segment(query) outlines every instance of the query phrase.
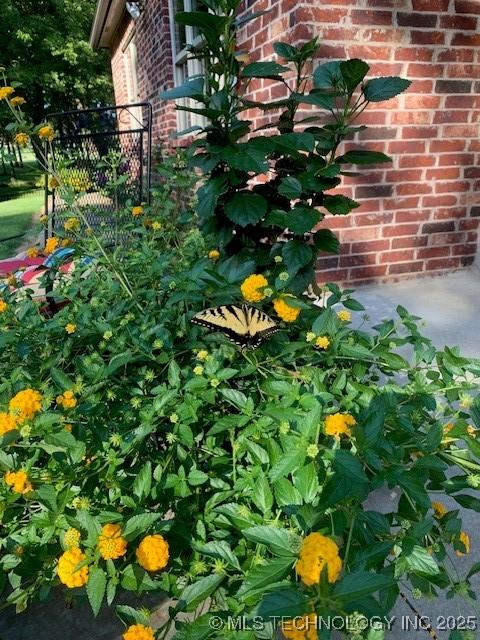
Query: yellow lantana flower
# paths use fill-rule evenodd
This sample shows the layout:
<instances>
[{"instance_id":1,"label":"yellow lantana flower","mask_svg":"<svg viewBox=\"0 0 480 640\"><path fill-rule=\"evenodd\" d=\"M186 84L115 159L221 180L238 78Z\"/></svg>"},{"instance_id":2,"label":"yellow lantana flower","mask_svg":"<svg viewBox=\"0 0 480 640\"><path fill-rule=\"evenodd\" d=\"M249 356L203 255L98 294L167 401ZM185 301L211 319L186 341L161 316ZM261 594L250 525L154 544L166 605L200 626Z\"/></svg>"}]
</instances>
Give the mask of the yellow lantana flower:
<instances>
[{"instance_id":1,"label":"yellow lantana flower","mask_svg":"<svg viewBox=\"0 0 480 640\"><path fill-rule=\"evenodd\" d=\"M21 470L16 472L12 471L6 472L4 479L6 484L12 488L15 493L24 494L29 493L32 489L32 485L28 479L28 474L23 470Z\"/></svg>"},{"instance_id":2,"label":"yellow lantana flower","mask_svg":"<svg viewBox=\"0 0 480 640\"><path fill-rule=\"evenodd\" d=\"M349 311L345 310L342 310L337 312L337 317L342 321L347 322L351 320L351 314Z\"/></svg>"},{"instance_id":3,"label":"yellow lantana flower","mask_svg":"<svg viewBox=\"0 0 480 640\"><path fill-rule=\"evenodd\" d=\"M24 105L26 103L26 99L20 96L17 96L12 98L11 97L10 102L11 106L16 107Z\"/></svg>"},{"instance_id":4,"label":"yellow lantana flower","mask_svg":"<svg viewBox=\"0 0 480 640\"><path fill-rule=\"evenodd\" d=\"M283 321L288 322L294 322L298 317L300 313L301 309L296 307L291 306L287 303L286 298L278 298L273 301L273 305L275 310L277 314Z\"/></svg>"},{"instance_id":5,"label":"yellow lantana flower","mask_svg":"<svg viewBox=\"0 0 480 640\"><path fill-rule=\"evenodd\" d=\"M81 537L81 532L72 527L65 532L63 540L64 544L67 549L78 548L80 543Z\"/></svg>"},{"instance_id":6,"label":"yellow lantana flower","mask_svg":"<svg viewBox=\"0 0 480 640\"><path fill-rule=\"evenodd\" d=\"M317 617L315 613L310 613L303 616L298 616L290 620L288 620L282 623L282 631L283 635L286 640L317 640Z\"/></svg>"},{"instance_id":7,"label":"yellow lantana flower","mask_svg":"<svg viewBox=\"0 0 480 640\"><path fill-rule=\"evenodd\" d=\"M10 400L9 405L10 412L15 415L19 423L24 421L33 419L37 413L41 410L42 395L37 391L29 388L19 392Z\"/></svg>"},{"instance_id":8,"label":"yellow lantana flower","mask_svg":"<svg viewBox=\"0 0 480 640\"><path fill-rule=\"evenodd\" d=\"M338 578L342 568L342 563L337 544L332 540L317 532L313 532L304 538L295 567L296 572L304 584L308 586L319 584L322 571L325 566L327 567L327 578L329 583L334 583Z\"/></svg>"},{"instance_id":9,"label":"yellow lantana flower","mask_svg":"<svg viewBox=\"0 0 480 640\"><path fill-rule=\"evenodd\" d=\"M150 572L158 571L166 567L169 559L169 546L167 541L159 534L146 536L140 543L136 551L137 562L146 570Z\"/></svg>"},{"instance_id":10,"label":"yellow lantana flower","mask_svg":"<svg viewBox=\"0 0 480 640\"><path fill-rule=\"evenodd\" d=\"M70 335L76 332L76 325L73 323L68 323L65 327L65 329L66 333Z\"/></svg>"},{"instance_id":11,"label":"yellow lantana flower","mask_svg":"<svg viewBox=\"0 0 480 640\"><path fill-rule=\"evenodd\" d=\"M126 539L122 537L122 533L120 525L116 524L107 524L103 526L98 539L98 548L103 559L116 559L125 555L127 550L127 543Z\"/></svg>"},{"instance_id":12,"label":"yellow lantana flower","mask_svg":"<svg viewBox=\"0 0 480 640\"><path fill-rule=\"evenodd\" d=\"M154 640L154 632L152 627L140 624L136 624L128 627L123 636L123 640Z\"/></svg>"},{"instance_id":13,"label":"yellow lantana flower","mask_svg":"<svg viewBox=\"0 0 480 640\"><path fill-rule=\"evenodd\" d=\"M162 224L158 221L154 221L153 223L152 221L151 227L154 231L158 231L162 229Z\"/></svg>"},{"instance_id":14,"label":"yellow lantana flower","mask_svg":"<svg viewBox=\"0 0 480 640\"><path fill-rule=\"evenodd\" d=\"M88 565L85 565L80 568L77 568L79 564L84 562L86 559L86 555L78 548L73 548L64 552L58 561L57 572L59 578L61 582L70 588L76 588L84 586L88 582L89 574L89 569Z\"/></svg>"},{"instance_id":15,"label":"yellow lantana flower","mask_svg":"<svg viewBox=\"0 0 480 640\"><path fill-rule=\"evenodd\" d=\"M259 302L265 298L265 296L262 289L268 286L268 281L262 274L252 274L245 279L240 288L244 299L249 302Z\"/></svg>"},{"instance_id":16,"label":"yellow lantana flower","mask_svg":"<svg viewBox=\"0 0 480 640\"><path fill-rule=\"evenodd\" d=\"M63 406L63 408L68 409L74 408L77 404L77 400L74 395L73 391L67 389L62 395L57 396L56 401L58 405Z\"/></svg>"},{"instance_id":17,"label":"yellow lantana flower","mask_svg":"<svg viewBox=\"0 0 480 640\"><path fill-rule=\"evenodd\" d=\"M335 413L335 414L326 416L325 421L325 434L339 438L341 435L345 435L349 436L351 432L351 428L356 424L355 418L349 414Z\"/></svg>"},{"instance_id":18,"label":"yellow lantana flower","mask_svg":"<svg viewBox=\"0 0 480 640\"><path fill-rule=\"evenodd\" d=\"M52 238L48 238L45 245L44 252L46 255L50 255L52 253L58 248L59 244L59 239L56 237L50 237Z\"/></svg>"},{"instance_id":19,"label":"yellow lantana flower","mask_svg":"<svg viewBox=\"0 0 480 640\"><path fill-rule=\"evenodd\" d=\"M215 261L216 260L220 257L220 252L216 249L211 249L208 254L208 258Z\"/></svg>"},{"instance_id":20,"label":"yellow lantana flower","mask_svg":"<svg viewBox=\"0 0 480 640\"><path fill-rule=\"evenodd\" d=\"M317 337L315 343L316 347L320 348L321 349L326 349L330 346L330 341L328 337L326 336L319 336L321 337Z\"/></svg>"},{"instance_id":21,"label":"yellow lantana flower","mask_svg":"<svg viewBox=\"0 0 480 640\"><path fill-rule=\"evenodd\" d=\"M80 226L80 222L77 217L76 219L75 217L71 217L64 222L63 226L66 231L76 231Z\"/></svg>"},{"instance_id":22,"label":"yellow lantana flower","mask_svg":"<svg viewBox=\"0 0 480 640\"><path fill-rule=\"evenodd\" d=\"M144 211L143 207L141 206L136 206L132 208L131 212L134 217L138 217L142 215Z\"/></svg>"},{"instance_id":23,"label":"yellow lantana flower","mask_svg":"<svg viewBox=\"0 0 480 640\"><path fill-rule=\"evenodd\" d=\"M28 145L30 139L28 134L24 132L18 132L14 137L14 143L22 147L24 147Z\"/></svg>"},{"instance_id":24,"label":"yellow lantana flower","mask_svg":"<svg viewBox=\"0 0 480 640\"><path fill-rule=\"evenodd\" d=\"M39 252L37 248L32 246L33 247L29 247L26 251L27 256L30 258L34 258L38 257Z\"/></svg>"},{"instance_id":25,"label":"yellow lantana flower","mask_svg":"<svg viewBox=\"0 0 480 640\"><path fill-rule=\"evenodd\" d=\"M14 87L8 86L2 86L4 87L0 87L0 100L6 99L10 97L15 91Z\"/></svg>"},{"instance_id":26,"label":"yellow lantana flower","mask_svg":"<svg viewBox=\"0 0 480 640\"><path fill-rule=\"evenodd\" d=\"M439 519L443 518L448 511L448 509L442 503L438 502L432 502L431 505L434 511L435 516L438 520Z\"/></svg>"},{"instance_id":27,"label":"yellow lantana flower","mask_svg":"<svg viewBox=\"0 0 480 640\"><path fill-rule=\"evenodd\" d=\"M464 531L460 531L462 532L459 535L459 541L463 544L465 548L465 552L463 552L459 550L456 551L456 555L460 557L470 553L470 538L468 534Z\"/></svg>"},{"instance_id":28,"label":"yellow lantana flower","mask_svg":"<svg viewBox=\"0 0 480 640\"><path fill-rule=\"evenodd\" d=\"M48 124L43 126L38 130L38 134L39 138L47 140L51 142L55 136L55 132L52 126Z\"/></svg>"},{"instance_id":29,"label":"yellow lantana flower","mask_svg":"<svg viewBox=\"0 0 480 640\"><path fill-rule=\"evenodd\" d=\"M8 308L8 304L3 300L0 299L0 313L2 313L6 312Z\"/></svg>"},{"instance_id":30,"label":"yellow lantana flower","mask_svg":"<svg viewBox=\"0 0 480 640\"><path fill-rule=\"evenodd\" d=\"M0 415L0 436L4 435L10 431L15 430L17 426L17 420L15 416L9 413L2 412Z\"/></svg>"},{"instance_id":31,"label":"yellow lantana flower","mask_svg":"<svg viewBox=\"0 0 480 640\"><path fill-rule=\"evenodd\" d=\"M199 350L196 356L198 360L205 361L208 357L209 354L207 350Z\"/></svg>"}]
</instances>

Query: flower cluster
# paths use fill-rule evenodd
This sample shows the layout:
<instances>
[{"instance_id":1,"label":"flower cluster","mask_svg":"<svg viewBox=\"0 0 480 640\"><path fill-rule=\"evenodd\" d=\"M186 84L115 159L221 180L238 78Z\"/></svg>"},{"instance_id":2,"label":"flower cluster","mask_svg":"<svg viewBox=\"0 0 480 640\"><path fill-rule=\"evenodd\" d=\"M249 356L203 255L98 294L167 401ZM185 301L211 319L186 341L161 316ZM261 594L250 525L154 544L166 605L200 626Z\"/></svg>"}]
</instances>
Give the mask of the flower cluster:
<instances>
[{"instance_id":1,"label":"flower cluster","mask_svg":"<svg viewBox=\"0 0 480 640\"><path fill-rule=\"evenodd\" d=\"M0 415L0 436L4 435L10 431L15 430L17 426L17 418L13 415L8 413L2 412Z\"/></svg>"},{"instance_id":2,"label":"flower cluster","mask_svg":"<svg viewBox=\"0 0 480 640\"><path fill-rule=\"evenodd\" d=\"M273 301L274 308L278 316L285 322L294 322L298 317L300 313L301 309L293 306L289 305L285 297L283 298L278 298Z\"/></svg>"},{"instance_id":3,"label":"flower cluster","mask_svg":"<svg viewBox=\"0 0 480 640\"><path fill-rule=\"evenodd\" d=\"M23 147L27 146L30 140L30 138L28 134L24 132L18 132L14 137L14 143L22 147Z\"/></svg>"},{"instance_id":4,"label":"flower cluster","mask_svg":"<svg viewBox=\"0 0 480 640\"><path fill-rule=\"evenodd\" d=\"M38 130L38 135L40 139L43 139L49 141L49 142L53 141L55 134L53 127L49 124L47 124L43 126Z\"/></svg>"},{"instance_id":5,"label":"flower cluster","mask_svg":"<svg viewBox=\"0 0 480 640\"><path fill-rule=\"evenodd\" d=\"M27 420L32 420L41 409L42 396L39 392L30 388L28 388L19 392L10 400L9 405L10 413L16 417L18 423L20 424Z\"/></svg>"},{"instance_id":6,"label":"flower cluster","mask_svg":"<svg viewBox=\"0 0 480 640\"><path fill-rule=\"evenodd\" d=\"M139 563L145 570L152 572L161 570L167 565L169 558L169 546L167 541L159 534L146 536L140 543L136 551L136 556Z\"/></svg>"},{"instance_id":7,"label":"flower cluster","mask_svg":"<svg viewBox=\"0 0 480 640\"><path fill-rule=\"evenodd\" d=\"M68 323L65 327L65 329L66 333L70 335L76 332L76 325L73 323Z\"/></svg>"},{"instance_id":8,"label":"flower cluster","mask_svg":"<svg viewBox=\"0 0 480 640\"><path fill-rule=\"evenodd\" d=\"M65 532L63 540L66 549L70 549L79 547L81 538L80 532L76 528L71 527Z\"/></svg>"},{"instance_id":9,"label":"flower cluster","mask_svg":"<svg viewBox=\"0 0 480 640\"><path fill-rule=\"evenodd\" d=\"M141 624L136 624L130 626L123 635L123 640L154 640L154 633L152 628Z\"/></svg>"},{"instance_id":10,"label":"flower cluster","mask_svg":"<svg viewBox=\"0 0 480 640\"><path fill-rule=\"evenodd\" d=\"M80 222L78 218L74 217L70 217L72 218L68 218L64 223L63 226L66 231L74 231L78 230L80 226Z\"/></svg>"},{"instance_id":11,"label":"flower cluster","mask_svg":"<svg viewBox=\"0 0 480 640\"><path fill-rule=\"evenodd\" d=\"M262 274L252 274L244 280L240 288L244 299L248 302L260 302L266 297L263 291L264 288L268 286L268 281Z\"/></svg>"},{"instance_id":12,"label":"flower cluster","mask_svg":"<svg viewBox=\"0 0 480 640\"><path fill-rule=\"evenodd\" d=\"M315 346L320 349L324 349L326 350L330 345L330 341L328 337L326 336L320 336L316 338L315 342Z\"/></svg>"},{"instance_id":13,"label":"flower cluster","mask_svg":"<svg viewBox=\"0 0 480 640\"><path fill-rule=\"evenodd\" d=\"M335 414L326 416L324 424L324 429L326 434L338 438L342 435L350 436L351 432L351 428L356 424L355 418L351 415L347 413L335 413Z\"/></svg>"},{"instance_id":14,"label":"flower cluster","mask_svg":"<svg viewBox=\"0 0 480 640\"><path fill-rule=\"evenodd\" d=\"M332 583L337 580L342 568L342 563L337 544L332 540L317 532L313 532L304 538L295 567L298 575L304 584L308 586L319 584L322 571L326 565L327 568L327 576L328 582Z\"/></svg>"},{"instance_id":15,"label":"flower cluster","mask_svg":"<svg viewBox=\"0 0 480 640\"><path fill-rule=\"evenodd\" d=\"M2 86L4 87L0 87L0 100L6 99L10 97L15 91L14 87L8 86Z\"/></svg>"},{"instance_id":16,"label":"flower cluster","mask_svg":"<svg viewBox=\"0 0 480 640\"><path fill-rule=\"evenodd\" d=\"M77 404L77 400L74 395L73 391L67 389L62 395L57 396L56 400L57 404L61 406L65 409L69 409L74 408Z\"/></svg>"},{"instance_id":17,"label":"flower cluster","mask_svg":"<svg viewBox=\"0 0 480 640\"><path fill-rule=\"evenodd\" d=\"M143 214L144 210L142 206L137 206L133 207L131 212L132 214L132 216L137 217L141 216Z\"/></svg>"},{"instance_id":18,"label":"flower cluster","mask_svg":"<svg viewBox=\"0 0 480 640\"><path fill-rule=\"evenodd\" d=\"M24 494L29 493L32 489L32 485L28 479L28 474L23 470L21 470L16 472L12 471L7 472L4 477L6 484L12 488L15 493Z\"/></svg>"},{"instance_id":19,"label":"flower cluster","mask_svg":"<svg viewBox=\"0 0 480 640\"><path fill-rule=\"evenodd\" d=\"M337 316L341 321L345 322L349 322L351 319L351 314L349 311L345 310L341 310L337 312Z\"/></svg>"},{"instance_id":20,"label":"flower cluster","mask_svg":"<svg viewBox=\"0 0 480 640\"><path fill-rule=\"evenodd\" d=\"M214 261L219 259L220 255L220 252L216 249L211 249L208 254L208 258Z\"/></svg>"},{"instance_id":21,"label":"flower cluster","mask_svg":"<svg viewBox=\"0 0 480 640\"><path fill-rule=\"evenodd\" d=\"M8 305L4 300L0 299L0 313L4 313L7 310L8 306Z\"/></svg>"},{"instance_id":22,"label":"flower cluster","mask_svg":"<svg viewBox=\"0 0 480 640\"><path fill-rule=\"evenodd\" d=\"M127 541L122 536L121 527L117 524L107 524L103 526L98 539L98 548L103 559L116 559L125 555L127 550Z\"/></svg>"},{"instance_id":23,"label":"flower cluster","mask_svg":"<svg viewBox=\"0 0 480 640\"><path fill-rule=\"evenodd\" d=\"M468 534L464 531L461 531L458 537L458 541L462 544L465 550L465 551L458 550L456 551L456 555L460 557L470 553L470 538Z\"/></svg>"},{"instance_id":24,"label":"flower cluster","mask_svg":"<svg viewBox=\"0 0 480 640\"><path fill-rule=\"evenodd\" d=\"M75 588L84 586L88 582L89 574L89 568L86 564L79 568L78 565L86 561L86 555L77 547L66 550L59 559L57 569L58 576L61 582L70 588Z\"/></svg>"},{"instance_id":25,"label":"flower cluster","mask_svg":"<svg viewBox=\"0 0 480 640\"><path fill-rule=\"evenodd\" d=\"M48 238L45 245L44 250L45 255L49 255L55 251L58 248L59 244L59 239L56 237L50 237L52 238Z\"/></svg>"},{"instance_id":26,"label":"flower cluster","mask_svg":"<svg viewBox=\"0 0 480 640\"><path fill-rule=\"evenodd\" d=\"M432 507L434 511L435 516L438 520L444 517L448 511L448 510L442 503L438 502L432 502Z\"/></svg>"}]
</instances>

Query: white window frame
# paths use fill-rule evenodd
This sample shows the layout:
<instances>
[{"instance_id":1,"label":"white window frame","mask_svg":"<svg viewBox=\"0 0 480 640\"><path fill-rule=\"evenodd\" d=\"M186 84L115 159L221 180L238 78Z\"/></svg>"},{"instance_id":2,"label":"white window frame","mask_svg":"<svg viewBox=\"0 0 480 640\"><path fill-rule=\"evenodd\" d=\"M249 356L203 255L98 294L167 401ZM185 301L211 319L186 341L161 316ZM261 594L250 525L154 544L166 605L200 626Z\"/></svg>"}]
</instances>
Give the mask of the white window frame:
<instances>
[{"instance_id":1,"label":"white window frame","mask_svg":"<svg viewBox=\"0 0 480 640\"><path fill-rule=\"evenodd\" d=\"M191 53L185 48L178 50L174 18L176 10L175 0L169 0L170 28L171 38L173 73L175 86L180 86L188 79L205 75L205 70L202 61L191 58ZM209 120L204 116L186 111L180 110L176 110L178 131L182 131L194 126L205 127ZM197 49L202 44L202 35L195 36L194 28L190 26L185 26L186 42L186 46L190 46ZM183 98L176 101L179 106L186 106L194 108L201 108L205 106L190 98ZM184 8L185 12L194 10L194 0L183 0Z\"/></svg>"}]
</instances>

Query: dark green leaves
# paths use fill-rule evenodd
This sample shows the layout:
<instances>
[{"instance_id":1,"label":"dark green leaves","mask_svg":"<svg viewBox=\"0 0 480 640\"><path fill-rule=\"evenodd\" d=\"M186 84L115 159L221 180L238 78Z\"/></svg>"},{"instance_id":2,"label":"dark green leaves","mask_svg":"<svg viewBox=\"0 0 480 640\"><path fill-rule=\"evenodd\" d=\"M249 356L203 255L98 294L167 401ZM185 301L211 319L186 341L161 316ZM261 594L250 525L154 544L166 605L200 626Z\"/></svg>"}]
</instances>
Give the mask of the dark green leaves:
<instances>
[{"instance_id":1,"label":"dark green leaves","mask_svg":"<svg viewBox=\"0 0 480 640\"><path fill-rule=\"evenodd\" d=\"M249 571L238 593L242 597L247 597L253 593L260 591L281 580L287 576L290 572L294 561L294 557L284 557L276 559L269 560L268 564L256 567Z\"/></svg>"},{"instance_id":2,"label":"dark green leaves","mask_svg":"<svg viewBox=\"0 0 480 640\"><path fill-rule=\"evenodd\" d=\"M281 42L277 42L273 44L274 51L277 55L283 58L288 61L294 60L298 52L297 48L287 43Z\"/></svg>"},{"instance_id":3,"label":"dark green leaves","mask_svg":"<svg viewBox=\"0 0 480 640\"><path fill-rule=\"evenodd\" d=\"M262 617L266 620L275 616L279 617L284 616L289 618L303 615L307 609L308 604L305 595L292 588L286 588L281 590L276 591L266 594L262 600L256 612L258 616Z\"/></svg>"},{"instance_id":4,"label":"dark green leaves","mask_svg":"<svg viewBox=\"0 0 480 640\"><path fill-rule=\"evenodd\" d=\"M280 194L292 200L300 197L302 193L302 186L300 182L296 178L292 177L288 177L281 180L278 190Z\"/></svg>"},{"instance_id":5,"label":"dark green leaves","mask_svg":"<svg viewBox=\"0 0 480 640\"><path fill-rule=\"evenodd\" d=\"M334 595L346 603L352 602L383 589L386 589L395 584L395 580L392 576L376 573L378 574L360 571L345 576L335 586L334 591Z\"/></svg>"},{"instance_id":6,"label":"dark green leaves","mask_svg":"<svg viewBox=\"0 0 480 640\"><path fill-rule=\"evenodd\" d=\"M243 530L242 533L247 539L257 543L265 545L273 554L280 556L293 556L292 543L293 542L291 534L284 529L277 528L273 526L265 526L267 525L248 528Z\"/></svg>"},{"instance_id":7,"label":"dark green leaves","mask_svg":"<svg viewBox=\"0 0 480 640\"><path fill-rule=\"evenodd\" d=\"M290 70L290 69L275 62L267 61L265 62L256 62L246 65L242 70L242 76L248 78L275 78L285 72Z\"/></svg>"},{"instance_id":8,"label":"dark green leaves","mask_svg":"<svg viewBox=\"0 0 480 640\"><path fill-rule=\"evenodd\" d=\"M243 227L252 224L258 223L266 214L268 205L266 200L262 196L248 192L242 192L234 195L232 199L225 204L225 213L231 221Z\"/></svg>"},{"instance_id":9,"label":"dark green leaves","mask_svg":"<svg viewBox=\"0 0 480 640\"><path fill-rule=\"evenodd\" d=\"M167 100L173 100L181 98L190 97L199 100L203 98L203 94L204 82L203 78L196 78L191 80L190 80L179 86L169 90L160 93L160 98Z\"/></svg>"},{"instance_id":10,"label":"dark green leaves","mask_svg":"<svg viewBox=\"0 0 480 640\"><path fill-rule=\"evenodd\" d=\"M320 500L319 509L325 509L343 500L353 498L359 499L366 495L369 484L361 463L358 459L349 452L341 449L335 452L335 456L333 462L334 475L329 479L323 489Z\"/></svg>"},{"instance_id":11,"label":"dark green leaves","mask_svg":"<svg viewBox=\"0 0 480 640\"><path fill-rule=\"evenodd\" d=\"M286 265L289 272L296 273L301 268L308 264L312 258L312 250L310 246L299 240L292 240L284 244L282 251L282 254Z\"/></svg>"},{"instance_id":12,"label":"dark green leaves","mask_svg":"<svg viewBox=\"0 0 480 640\"><path fill-rule=\"evenodd\" d=\"M398 77L391 77L382 77L372 79L366 82L363 88L363 92L366 99L371 102L378 102L390 99L403 92L410 86L411 81Z\"/></svg>"},{"instance_id":13,"label":"dark green leaves","mask_svg":"<svg viewBox=\"0 0 480 640\"><path fill-rule=\"evenodd\" d=\"M98 614L105 594L107 579L105 572L99 566L90 568L88 581L86 587L87 596L95 617Z\"/></svg>"},{"instance_id":14,"label":"dark green leaves","mask_svg":"<svg viewBox=\"0 0 480 640\"><path fill-rule=\"evenodd\" d=\"M363 80L370 68L367 63L359 59L351 59L340 62L340 68L341 74L344 80L349 93L353 93L355 89Z\"/></svg>"},{"instance_id":15,"label":"dark green leaves","mask_svg":"<svg viewBox=\"0 0 480 640\"><path fill-rule=\"evenodd\" d=\"M384 153L362 149L355 149L347 152L341 156L337 157L335 161L340 164L356 164L361 165L391 162L391 158Z\"/></svg>"},{"instance_id":16,"label":"dark green leaves","mask_svg":"<svg viewBox=\"0 0 480 640\"><path fill-rule=\"evenodd\" d=\"M189 585L185 588L180 596L176 606L176 610L189 612L194 611L197 607L199 605L207 599L209 595L215 591L224 579L225 575L221 574L213 574L201 579L194 583Z\"/></svg>"},{"instance_id":17,"label":"dark green leaves","mask_svg":"<svg viewBox=\"0 0 480 640\"><path fill-rule=\"evenodd\" d=\"M313 75L314 88L330 89L339 85L342 80L342 75L339 61L330 61L317 67Z\"/></svg>"},{"instance_id":18,"label":"dark green leaves","mask_svg":"<svg viewBox=\"0 0 480 640\"><path fill-rule=\"evenodd\" d=\"M324 200L323 206L331 213L337 215L343 215L347 214L352 210L360 206L357 202L345 196L341 195L335 195L333 196L327 195Z\"/></svg>"},{"instance_id":19,"label":"dark green leaves","mask_svg":"<svg viewBox=\"0 0 480 640\"><path fill-rule=\"evenodd\" d=\"M192 11L190 12L177 12L175 15L175 21L180 24L194 27L198 27L202 31L220 35L228 22L228 18L221 16L219 16L209 12L197 11Z\"/></svg>"}]
</instances>

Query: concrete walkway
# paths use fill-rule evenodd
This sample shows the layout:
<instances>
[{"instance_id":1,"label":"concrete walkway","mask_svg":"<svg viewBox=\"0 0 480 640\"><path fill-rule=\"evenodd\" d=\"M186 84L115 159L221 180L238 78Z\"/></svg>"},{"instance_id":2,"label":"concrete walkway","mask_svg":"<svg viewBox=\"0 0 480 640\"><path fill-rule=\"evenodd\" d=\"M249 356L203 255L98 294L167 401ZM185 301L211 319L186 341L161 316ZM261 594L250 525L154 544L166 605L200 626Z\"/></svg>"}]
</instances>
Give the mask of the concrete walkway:
<instances>
[{"instance_id":1,"label":"concrete walkway","mask_svg":"<svg viewBox=\"0 0 480 640\"><path fill-rule=\"evenodd\" d=\"M479 322L480 314L480 272L473 269L439 278L418 280L378 286L369 286L358 290L355 295L365 306L372 325L383 318L394 318L396 306L400 304L412 313L425 319L424 333L431 338L437 347L460 345L462 354L480 358ZM97 620L93 619L86 604L82 607L67 609L63 603L63 592L57 591L54 598L47 604L38 604L26 613L16 616L11 613L3 613L0 620L0 640L62 640L69 636L79 640L121 640L122 627L112 611L104 609ZM448 599L442 597L434 601L423 599L413 601L416 608L424 615L430 617L434 628L439 626L441 616L474 616L479 626L473 637L480 638L480 611L476 612L460 598ZM465 530L470 534L472 551L469 556L462 558L452 556L455 567L451 570L463 577L473 563L480 561L480 516L474 512L461 509ZM397 618L393 629L385 634L385 640L428 640L430 636L423 630L405 629L406 624L415 625L415 616L401 600L393 613ZM398 498L398 493L382 490L369 497L368 508L387 513ZM152 623L158 627L167 615L167 605L160 595L154 595L140 603L156 610ZM438 640L447 640L449 632L437 628ZM441 498L448 508L455 510L458 506L453 500ZM475 591L480 594L480 580L478 575L473 582Z\"/></svg>"}]
</instances>

